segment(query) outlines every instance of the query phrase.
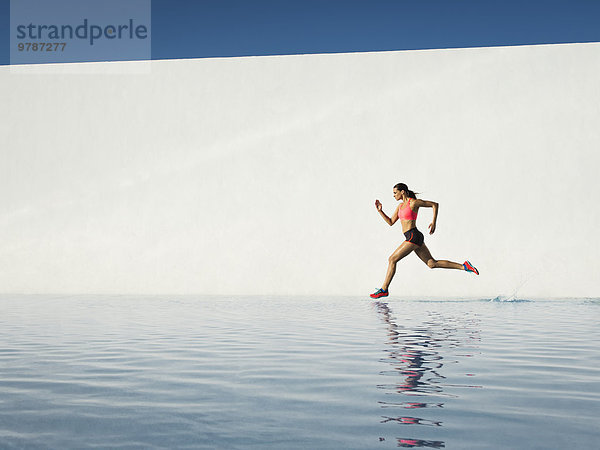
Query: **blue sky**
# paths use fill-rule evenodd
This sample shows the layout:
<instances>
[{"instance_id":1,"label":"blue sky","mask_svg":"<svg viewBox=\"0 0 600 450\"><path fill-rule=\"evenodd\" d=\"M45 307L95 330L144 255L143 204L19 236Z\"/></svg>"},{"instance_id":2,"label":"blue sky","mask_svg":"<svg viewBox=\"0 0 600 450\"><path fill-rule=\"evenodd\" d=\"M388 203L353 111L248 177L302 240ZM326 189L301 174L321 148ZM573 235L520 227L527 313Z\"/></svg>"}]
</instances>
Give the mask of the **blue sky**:
<instances>
[{"instance_id":1,"label":"blue sky","mask_svg":"<svg viewBox=\"0 0 600 450\"><path fill-rule=\"evenodd\" d=\"M152 59L284 54L371 51L538 44L600 41L600 0L506 0L501 2L488 0L267 0L152 0ZM0 64L9 64L9 0L0 0L0 28L2 35L0 49Z\"/></svg>"}]
</instances>

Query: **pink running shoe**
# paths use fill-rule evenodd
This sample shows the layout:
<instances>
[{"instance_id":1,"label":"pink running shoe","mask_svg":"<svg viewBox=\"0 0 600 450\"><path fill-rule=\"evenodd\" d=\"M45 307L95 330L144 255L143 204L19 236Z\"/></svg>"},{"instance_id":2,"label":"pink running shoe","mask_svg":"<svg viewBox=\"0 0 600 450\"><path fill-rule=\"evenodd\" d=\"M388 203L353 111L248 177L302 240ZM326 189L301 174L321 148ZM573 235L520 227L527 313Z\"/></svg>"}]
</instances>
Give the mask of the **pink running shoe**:
<instances>
[{"instance_id":1,"label":"pink running shoe","mask_svg":"<svg viewBox=\"0 0 600 450\"><path fill-rule=\"evenodd\" d=\"M465 271L474 273L479 276L479 272L468 260L464 262L463 265Z\"/></svg>"}]
</instances>

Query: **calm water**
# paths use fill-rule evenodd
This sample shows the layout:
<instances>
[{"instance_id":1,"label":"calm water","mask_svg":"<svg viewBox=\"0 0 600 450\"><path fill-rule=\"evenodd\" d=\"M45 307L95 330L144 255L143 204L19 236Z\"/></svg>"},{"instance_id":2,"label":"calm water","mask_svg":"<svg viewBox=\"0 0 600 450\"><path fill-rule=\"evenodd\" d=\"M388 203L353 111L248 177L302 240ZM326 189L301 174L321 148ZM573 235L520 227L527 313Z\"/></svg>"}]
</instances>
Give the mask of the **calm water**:
<instances>
[{"instance_id":1,"label":"calm water","mask_svg":"<svg viewBox=\"0 0 600 450\"><path fill-rule=\"evenodd\" d=\"M424 448L597 449L600 444L600 300L530 301L424 301L393 299L376 303L364 298L192 297L97 297L1 296L0 301L0 448L109 448L344 449Z\"/></svg>"}]
</instances>

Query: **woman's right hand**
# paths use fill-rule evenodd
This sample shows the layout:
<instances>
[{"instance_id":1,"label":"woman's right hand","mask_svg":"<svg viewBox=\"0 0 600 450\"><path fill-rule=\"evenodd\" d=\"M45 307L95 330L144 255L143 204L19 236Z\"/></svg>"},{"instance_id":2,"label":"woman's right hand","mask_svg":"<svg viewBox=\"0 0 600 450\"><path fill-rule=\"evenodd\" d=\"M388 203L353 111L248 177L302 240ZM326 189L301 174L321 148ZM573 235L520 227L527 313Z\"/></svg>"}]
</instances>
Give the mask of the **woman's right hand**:
<instances>
[{"instance_id":1,"label":"woman's right hand","mask_svg":"<svg viewBox=\"0 0 600 450\"><path fill-rule=\"evenodd\" d=\"M376 200L375 203L376 208L380 213L382 210L382 205L380 201L378 200Z\"/></svg>"}]
</instances>

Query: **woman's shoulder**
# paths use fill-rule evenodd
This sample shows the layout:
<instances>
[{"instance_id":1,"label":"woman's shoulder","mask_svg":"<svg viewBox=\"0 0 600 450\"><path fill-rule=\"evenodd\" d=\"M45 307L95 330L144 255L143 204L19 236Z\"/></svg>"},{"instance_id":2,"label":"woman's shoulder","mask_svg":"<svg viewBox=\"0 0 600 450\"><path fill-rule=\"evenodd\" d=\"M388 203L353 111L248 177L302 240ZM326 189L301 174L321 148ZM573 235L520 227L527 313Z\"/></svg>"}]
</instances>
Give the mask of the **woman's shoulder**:
<instances>
[{"instance_id":1,"label":"woman's shoulder","mask_svg":"<svg viewBox=\"0 0 600 450\"><path fill-rule=\"evenodd\" d=\"M410 204L411 208L418 208L425 205L426 203L424 200L415 198L414 199L410 199L412 200Z\"/></svg>"}]
</instances>

